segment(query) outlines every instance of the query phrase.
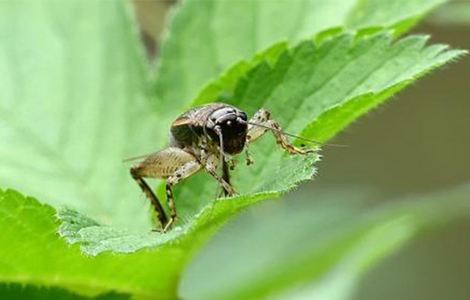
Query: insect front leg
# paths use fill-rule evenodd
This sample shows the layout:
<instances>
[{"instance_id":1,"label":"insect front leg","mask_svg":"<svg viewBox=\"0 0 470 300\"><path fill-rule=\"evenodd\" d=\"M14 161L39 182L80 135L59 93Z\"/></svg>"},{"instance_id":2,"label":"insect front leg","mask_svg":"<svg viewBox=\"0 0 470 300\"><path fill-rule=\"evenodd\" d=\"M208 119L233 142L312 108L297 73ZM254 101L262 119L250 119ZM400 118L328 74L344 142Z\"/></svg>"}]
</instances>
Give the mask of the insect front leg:
<instances>
[{"instance_id":1,"label":"insect front leg","mask_svg":"<svg viewBox=\"0 0 470 300\"><path fill-rule=\"evenodd\" d=\"M270 112L264 109L261 109L256 112L254 116L250 119L248 128L247 139L247 144L251 143L260 137L268 131L272 132L278 144L285 150L291 154L306 154L311 153L316 151L312 149L304 149L296 147L290 143L287 137L283 134L282 129L278 122L272 119ZM258 123L260 126L253 125Z\"/></svg>"},{"instance_id":2,"label":"insect front leg","mask_svg":"<svg viewBox=\"0 0 470 300\"><path fill-rule=\"evenodd\" d=\"M225 195L232 196L236 194L236 192L232 185L223 178L224 176L225 178L229 179L228 171L229 173L228 167L223 169L223 177L222 177L220 177L217 173L217 168L219 161L219 160L218 156L211 154L210 154L203 158L203 161L204 167L209 174L219 182L224 190Z\"/></svg>"},{"instance_id":3,"label":"insect front leg","mask_svg":"<svg viewBox=\"0 0 470 300\"><path fill-rule=\"evenodd\" d=\"M222 172L222 178L227 184L231 186L230 179L230 172L229 168L230 168L228 163L225 158L223 161ZM224 188L223 191L225 196L227 196L229 195L229 191L228 190Z\"/></svg>"}]
</instances>

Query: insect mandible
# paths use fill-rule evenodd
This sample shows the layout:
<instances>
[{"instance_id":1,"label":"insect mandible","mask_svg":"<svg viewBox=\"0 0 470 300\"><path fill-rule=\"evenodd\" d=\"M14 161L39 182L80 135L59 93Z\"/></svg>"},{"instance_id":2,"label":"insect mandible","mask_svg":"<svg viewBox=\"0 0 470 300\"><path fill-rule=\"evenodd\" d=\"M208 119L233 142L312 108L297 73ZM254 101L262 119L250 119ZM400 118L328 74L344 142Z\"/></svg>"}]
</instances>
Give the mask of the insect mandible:
<instances>
[{"instance_id":1,"label":"insect mandible","mask_svg":"<svg viewBox=\"0 0 470 300\"><path fill-rule=\"evenodd\" d=\"M303 155L314 152L316 149L300 148L292 145L287 138L288 134L284 132L278 122L271 118L270 112L265 109L259 109L249 121L246 113L236 107L222 103L213 103L191 109L179 116L171 125L169 147L149 155L130 169L131 175L151 202L156 212L158 220L164 232L168 231L176 220L177 214L173 192L173 186L201 170L205 170L209 174L217 181L223 189L225 195L231 196L237 194L230 182L229 165L230 157L248 149L246 147L267 132L272 132L278 145L292 155L298 154ZM166 195L170 214L168 218L160 202L143 178L153 178L166 179ZM217 171L221 165L223 174L220 177ZM253 163L247 152L247 164Z\"/></svg>"}]
</instances>

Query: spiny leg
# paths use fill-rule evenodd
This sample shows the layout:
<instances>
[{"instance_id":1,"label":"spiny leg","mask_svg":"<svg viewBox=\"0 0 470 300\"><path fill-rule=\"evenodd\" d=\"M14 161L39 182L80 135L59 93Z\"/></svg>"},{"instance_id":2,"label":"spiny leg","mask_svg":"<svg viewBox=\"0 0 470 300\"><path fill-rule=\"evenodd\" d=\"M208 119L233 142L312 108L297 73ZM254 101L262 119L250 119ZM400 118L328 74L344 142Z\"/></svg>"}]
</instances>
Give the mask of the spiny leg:
<instances>
[{"instance_id":1,"label":"spiny leg","mask_svg":"<svg viewBox=\"0 0 470 300\"><path fill-rule=\"evenodd\" d=\"M224 160L222 171L222 178L228 185L232 186L231 182L230 181L230 171L232 171L234 170L236 165L236 161L234 159L230 159L227 161L228 160ZM230 191L225 188L222 188L222 190L219 194L218 192L218 197L227 196L228 196L230 195Z\"/></svg>"},{"instance_id":2,"label":"spiny leg","mask_svg":"<svg viewBox=\"0 0 470 300\"><path fill-rule=\"evenodd\" d=\"M138 166L134 167L133 166L130 170L131 175L140 187L144 193L151 202L152 205L157 215L158 220L161 225L162 229L168 223L168 219L162 206L158 199L151 189L140 174L140 170Z\"/></svg>"},{"instance_id":3,"label":"spiny leg","mask_svg":"<svg viewBox=\"0 0 470 300\"><path fill-rule=\"evenodd\" d=\"M197 156L199 159L200 163L211 176L218 181L223 190L223 194L231 196L236 194L236 192L230 183L225 180L224 177L225 175L230 180L228 172L229 168L228 163L226 166L222 165L222 179L217 173L217 168L221 160L219 156L216 153L219 151L216 149L209 149L207 140L203 140L199 147L200 151ZM223 157L223 164L226 163L226 157ZM227 174L224 174L226 170Z\"/></svg>"},{"instance_id":4,"label":"spiny leg","mask_svg":"<svg viewBox=\"0 0 470 300\"><path fill-rule=\"evenodd\" d=\"M230 180L230 173L229 166L226 160L224 158L222 169L222 179L229 185L231 185ZM225 189L223 189L225 197L226 196L230 193Z\"/></svg>"},{"instance_id":5,"label":"spiny leg","mask_svg":"<svg viewBox=\"0 0 470 300\"><path fill-rule=\"evenodd\" d=\"M278 122L272 119L270 112L264 109L259 109L255 114L249 121L248 131L247 136L247 144L251 143L260 137L268 131L268 130L272 132L278 144L285 150L291 154L306 154L311 153L316 151L313 149L304 149L296 147L290 143L287 137L282 133L282 129ZM261 125L259 126L253 124L255 124Z\"/></svg>"},{"instance_id":6,"label":"spiny leg","mask_svg":"<svg viewBox=\"0 0 470 300\"><path fill-rule=\"evenodd\" d=\"M216 196L216 197L229 196L234 194L234 190L230 180L230 171L236 170L235 169L237 162L237 160L231 157L224 157L224 159L222 167L222 178L220 178L228 184L228 185L232 187L232 188L228 190L225 186L224 188L225 184L220 182L219 183L222 188L222 190L217 189ZM214 176L208 171L209 174L219 181L218 177ZM206 158L206 162L207 164L207 160ZM208 168L211 169L211 167Z\"/></svg>"},{"instance_id":7,"label":"spiny leg","mask_svg":"<svg viewBox=\"0 0 470 300\"><path fill-rule=\"evenodd\" d=\"M189 177L201 169L200 163L195 159L195 160L188 162L184 165L178 168L172 175L168 177L166 184L166 190L167 200L170 211L170 219L162 230L165 232L170 228L177 218L177 213L174 198L173 191L172 187L182 180Z\"/></svg>"},{"instance_id":8,"label":"spiny leg","mask_svg":"<svg viewBox=\"0 0 470 300\"><path fill-rule=\"evenodd\" d=\"M176 218L176 211L174 203L174 198L171 190L171 186L175 184L182 179L188 177L202 168L202 167L193 155L179 148L174 147L170 147L152 154L147 157L137 165L131 168L131 174L149 199L157 212L157 216L163 230L169 229ZM167 178L167 187L170 182L170 194L171 196L167 198L171 214L170 221L166 216L162 206L153 192L143 179L144 178Z\"/></svg>"},{"instance_id":9,"label":"spiny leg","mask_svg":"<svg viewBox=\"0 0 470 300\"><path fill-rule=\"evenodd\" d=\"M217 167L219 160L217 156L213 154L211 154L206 157L203 156L202 162L206 171L215 179L219 182L224 190L225 195L232 196L236 194L235 190L230 183L226 181L223 177L220 177L217 173ZM228 172L228 167L227 170Z\"/></svg>"},{"instance_id":10,"label":"spiny leg","mask_svg":"<svg viewBox=\"0 0 470 300\"><path fill-rule=\"evenodd\" d=\"M219 181L219 182L223 188L223 191L225 196L234 194L234 191L230 184L230 178L228 166L224 149L224 140L221 128L217 126L214 128L214 132L218 135L219 141L219 156L218 154L219 163L222 169L222 178L220 179L215 171L214 171L217 167L217 162L215 161L212 162L210 158L206 164L206 169L215 179ZM214 167L214 170L211 170L212 163Z\"/></svg>"}]
</instances>

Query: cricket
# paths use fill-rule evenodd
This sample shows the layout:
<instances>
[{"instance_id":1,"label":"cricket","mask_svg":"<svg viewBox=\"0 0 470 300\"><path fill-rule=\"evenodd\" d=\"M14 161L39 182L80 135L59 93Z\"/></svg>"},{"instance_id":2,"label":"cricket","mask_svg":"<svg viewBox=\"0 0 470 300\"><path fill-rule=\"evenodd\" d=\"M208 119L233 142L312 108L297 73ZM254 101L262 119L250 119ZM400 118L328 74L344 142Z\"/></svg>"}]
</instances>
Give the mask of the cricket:
<instances>
[{"instance_id":1,"label":"cricket","mask_svg":"<svg viewBox=\"0 0 470 300\"><path fill-rule=\"evenodd\" d=\"M270 112L263 108L258 110L249 120L245 112L233 106L222 103L213 103L190 109L175 119L171 125L169 136L169 147L143 157L141 161L130 168L130 173L151 203L156 213L162 232L167 232L177 220L177 212L173 192L173 188L176 184L202 170L208 173L219 183L225 196L232 196L236 194L235 190L230 181L230 172L235 166L232 157L245 151L247 165L254 163L248 152L248 145L254 142L268 131L274 135L277 144L291 155L304 155L314 152L316 148L297 147L290 143L287 136L295 137L315 143L317 142L284 132L278 122L271 118ZM144 178L166 179L166 195L170 216L166 215L161 203Z\"/></svg>"}]
</instances>

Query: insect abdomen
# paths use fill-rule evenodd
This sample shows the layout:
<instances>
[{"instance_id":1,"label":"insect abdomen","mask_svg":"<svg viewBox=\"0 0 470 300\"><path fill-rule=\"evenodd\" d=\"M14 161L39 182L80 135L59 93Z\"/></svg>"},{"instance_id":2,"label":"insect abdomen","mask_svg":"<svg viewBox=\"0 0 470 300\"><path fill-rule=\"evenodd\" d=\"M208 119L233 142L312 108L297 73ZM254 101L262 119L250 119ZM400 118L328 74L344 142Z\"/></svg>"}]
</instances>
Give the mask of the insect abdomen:
<instances>
[{"instance_id":1,"label":"insect abdomen","mask_svg":"<svg viewBox=\"0 0 470 300\"><path fill-rule=\"evenodd\" d=\"M165 178L169 176L174 174L177 169L183 165L191 161L194 161L194 157L187 152L179 148L174 147L170 147L155 153L147 157L146 159L136 166L132 168L138 175L142 177L161 178Z\"/></svg>"}]
</instances>

